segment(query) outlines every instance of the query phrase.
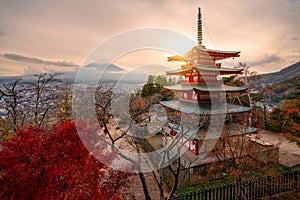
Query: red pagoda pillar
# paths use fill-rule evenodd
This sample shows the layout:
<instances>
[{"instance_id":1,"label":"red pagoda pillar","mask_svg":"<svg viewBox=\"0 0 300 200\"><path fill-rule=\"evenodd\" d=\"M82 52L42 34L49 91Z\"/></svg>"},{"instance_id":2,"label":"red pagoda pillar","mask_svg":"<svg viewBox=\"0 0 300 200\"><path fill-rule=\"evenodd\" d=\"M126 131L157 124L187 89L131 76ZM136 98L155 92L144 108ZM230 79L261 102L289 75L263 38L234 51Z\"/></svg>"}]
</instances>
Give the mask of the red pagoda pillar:
<instances>
[{"instance_id":1,"label":"red pagoda pillar","mask_svg":"<svg viewBox=\"0 0 300 200\"><path fill-rule=\"evenodd\" d=\"M199 147L198 140L194 139L193 142L193 143L195 146L194 154L197 155L199 154Z\"/></svg>"}]
</instances>

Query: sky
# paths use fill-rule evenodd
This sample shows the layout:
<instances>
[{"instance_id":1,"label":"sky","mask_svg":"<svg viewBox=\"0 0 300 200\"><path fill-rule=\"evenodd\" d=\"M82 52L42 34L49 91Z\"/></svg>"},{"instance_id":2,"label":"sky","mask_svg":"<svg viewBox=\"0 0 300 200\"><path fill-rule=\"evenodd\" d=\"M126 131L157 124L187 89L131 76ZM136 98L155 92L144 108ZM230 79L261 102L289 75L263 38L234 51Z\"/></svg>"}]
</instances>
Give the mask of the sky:
<instances>
[{"instance_id":1,"label":"sky","mask_svg":"<svg viewBox=\"0 0 300 200\"><path fill-rule=\"evenodd\" d=\"M197 38L197 19L198 7L201 7L203 24L203 42L206 47L212 49L241 51L241 56L237 58L224 60L223 66L231 67L235 66L240 62L246 62L252 70L261 73L267 73L277 71L294 63L300 61L300 0L197 0L115 0L111 1L101 0L66 0L62 1L56 0L49 1L29 0L18 1L14 0L0 0L0 76L31 74L41 72L60 72L77 70L81 66L94 48L98 45L118 34L135 29L151 27L172 30L187 36L196 42ZM147 49L131 52L116 59L113 63L127 70L134 70L136 66L153 64L164 65L175 69L179 67L178 63L167 63L168 52ZM171 43L177 44L179 42L175 40Z\"/></svg>"}]
</instances>

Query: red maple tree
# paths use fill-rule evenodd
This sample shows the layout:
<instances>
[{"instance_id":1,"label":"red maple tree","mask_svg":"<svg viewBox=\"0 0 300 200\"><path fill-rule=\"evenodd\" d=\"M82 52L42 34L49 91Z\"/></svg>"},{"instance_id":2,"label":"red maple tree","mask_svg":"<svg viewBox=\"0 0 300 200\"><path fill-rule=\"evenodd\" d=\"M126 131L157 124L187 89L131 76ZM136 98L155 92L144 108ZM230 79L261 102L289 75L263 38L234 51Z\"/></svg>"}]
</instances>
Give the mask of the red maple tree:
<instances>
[{"instance_id":1,"label":"red maple tree","mask_svg":"<svg viewBox=\"0 0 300 200\"><path fill-rule=\"evenodd\" d=\"M0 152L0 199L97 199L124 199L123 189L128 181L128 174L112 170L94 158L82 143L77 133L74 123L70 122L63 122L58 125L53 126L50 130L43 128L32 127L18 131L17 136L10 141L0 143L3 149ZM91 135L86 136L91 138ZM112 157L115 155L108 155Z\"/></svg>"}]
</instances>

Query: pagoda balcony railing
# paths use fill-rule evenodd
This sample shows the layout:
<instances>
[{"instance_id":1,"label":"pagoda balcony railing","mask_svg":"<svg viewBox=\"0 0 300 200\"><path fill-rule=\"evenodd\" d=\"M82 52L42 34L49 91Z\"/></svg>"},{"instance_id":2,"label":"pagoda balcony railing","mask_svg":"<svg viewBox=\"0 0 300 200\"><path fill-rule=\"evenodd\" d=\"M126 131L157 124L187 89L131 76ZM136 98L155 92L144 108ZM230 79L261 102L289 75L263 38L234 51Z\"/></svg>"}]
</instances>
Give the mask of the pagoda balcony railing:
<instances>
[{"instance_id":1,"label":"pagoda balcony railing","mask_svg":"<svg viewBox=\"0 0 300 200\"><path fill-rule=\"evenodd\" d=\"M200 82L198 81L193 81L185 80L181 80L180 84L181 83L185 83L196 84Z\"/></svg>"},{"instance_id":2,"label":"pagoda balcony railing","mask_svg":"<svg viewBox=\"0 0 300 200\"><path fill-rule=\"evenodd\" d=\"M199 80L193 81L185 80L181 80L180 83L183 84L206 84L206 83L219 85L221 82L217 80L209 81Z\"/></svg>"},{"instance_id":3,"label":"pagoda balcony railing","mask_svg":"<svg viewBox=\"0 0 300 200\"><path fill-rule=\"evenodd\" d=\"M207 66L211 66L212 64L212 62L209 62L205 63L201 63L193 64L189 64L181 65L181 68L185 69L184 68L194 67L196 65L203 64L201 65L206 64ZM222 66L222 63L214 63L215 66L219 68Z\"/></svg>"}]
</instances>

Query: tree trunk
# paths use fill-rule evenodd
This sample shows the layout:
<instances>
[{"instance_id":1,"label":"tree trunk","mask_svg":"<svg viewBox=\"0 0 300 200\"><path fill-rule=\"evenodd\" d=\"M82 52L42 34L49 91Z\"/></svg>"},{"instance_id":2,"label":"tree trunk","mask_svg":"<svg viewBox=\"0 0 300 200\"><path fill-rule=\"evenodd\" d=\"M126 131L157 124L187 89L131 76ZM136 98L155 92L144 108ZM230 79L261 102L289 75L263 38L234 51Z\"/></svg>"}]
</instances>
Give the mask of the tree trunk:
<instances>
[{"instance_id":1,"label":"tree trunk","mask_svg":"<svg viewBox=\"0 0 300 200\"><path fill-rule=\"evenodd\" d=\"M178 188L179 181L180 165L180 156L177 161L177 164L176 171L172 169L172 166L170 165L169 164L169 168L173 175L174 179L174 183L168 198L169 199L174 195Z\"/></svg>"},{"instance_id":2,"label":"tree trunk","mask_svg":"<svg viewBox=\"0 0 300 200\"><path fill-rule=\"evenodd\" d=\"M177 189L179 180L179 176L177 175L175 176L174 177L174 184L168 198L169 199L173 196L174 196L175 193Z\"/></svg>"},{"instance_id":3,"label":"tree trunk","mask_svg":"<svg viewBox=\"0 0 300 200\"><path fill-rule=\"evenodd\" d=\"M149 191L147 187L147 185L144 174L143 173L139 173L139 177L141 181L143 187L143 191L145 196L145 200L151 200L151 197Z\"/></svg>"}]
</instances>

